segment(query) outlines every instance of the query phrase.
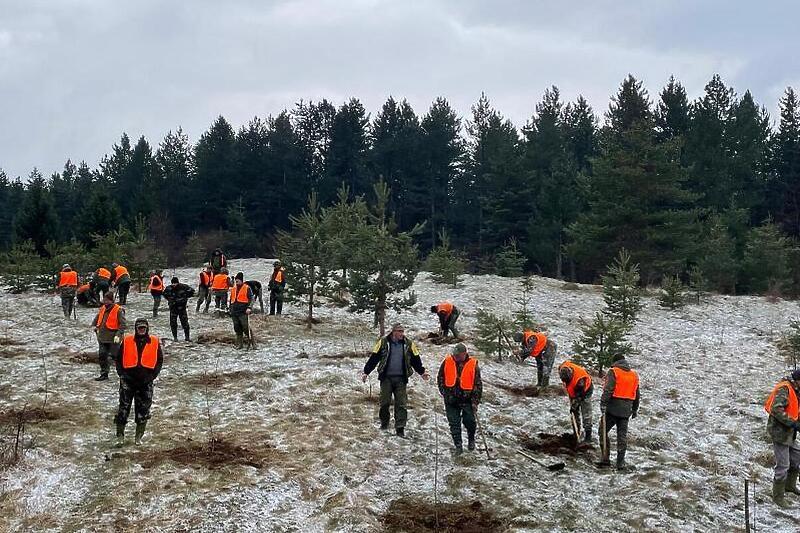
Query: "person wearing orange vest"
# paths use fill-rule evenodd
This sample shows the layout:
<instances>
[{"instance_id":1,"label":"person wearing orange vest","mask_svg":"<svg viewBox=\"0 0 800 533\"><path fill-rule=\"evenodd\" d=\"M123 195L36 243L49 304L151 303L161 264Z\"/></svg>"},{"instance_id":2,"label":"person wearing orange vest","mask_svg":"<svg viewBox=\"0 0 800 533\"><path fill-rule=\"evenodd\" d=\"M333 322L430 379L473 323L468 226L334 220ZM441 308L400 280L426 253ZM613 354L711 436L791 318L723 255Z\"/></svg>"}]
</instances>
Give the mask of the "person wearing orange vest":
<instances>
[{"instance_id":1,"label":"person wearing orange vest","mask_svg":"<svg viewBox=\"0 0 800 533\"><path fill-rule=\"evenodd\" d=\"M76 271L72 270L69 264L64 264L58 275L58 283L57 287L60 295L62 309L65 317L69 318L72 314L74 306L74 301L79 283L78 275Z\"/></svg>"},{"instance_id":2,"label":"person wearing orange vest","mask_svg":"<svg viewBox=\"0 0 800 533\"><path fill-rule=\"evenodd\" d=\"M116 263L112 263L112 275L111 279L113 286L117 288L119 305L127 305L127 296L129 292L131 283L131 279L127 268L115 262Z\"/></svg>"},{"instance_id":3,"label":"person wearing orange vest","mask_svg":"<svg viewBox=\"0 0 800 533\"><path fill-rule=\"evenodd\" d=\"M468 442L468 450L475 450L476 417L475 413L482 397L482 381L477 359L470 357L464 344L457 344L452 354L447 356L441 364L437 378L438 387L444 401L445 410L454 444L456 456L463 452L461 422L467 430Z\"/></svg>"},{"instance_id":4,"label":"person wearing orange vest","mask_svg":"<svg viewBox=\"0 0 800 533\"><path fill-rule=\"evenodd\" d=\"M125 311L121 306L114 303L114 296L112 292L107 292L104 297L103 306L101 306L93 322L94 331L96 334L99 346L98 355L100 367L100 375L94 380L99 381L107 380L110 367L109 358L114 359L117 355L120 343L126 327L125 316Z\"/></svg>"},{"instance_id":5,"label":"person wearing orange vest","mask_svg":"<svg viewBox=\"0 0 800 533\"><path fill-rule=\"evenodd\" d=\"M786 493L800 494L797 486L798 476L800 469L800 445L797 441L797 434L800 429L800 370L794 370L792 374L781 381L776 385L765 404L765 409L769 416L767 424L767 434L773 445L775 462L772 495L775 503L779 506L785 508L790 506L785 497Z\"/></svg>"},{"instance_id":6,"label":"person wearing orange vest","mask_svg":"<svg viewBox=\"0 0 800 533\"><path fill-rule=\"evenodd\" d=\"M459 333L455 326L455 324L460 315L460 311L456 306L449 302L443 302L430 307L430 312L438 315L440 326L441 336L445 338L448 336L448 332L452 332L454 339L459 338Z\"/></svg>"},{"instance_id":7,"label":"person wearing orange vest","mask_svg":"<svg viewBox=\"0 0 800 533\"><path fill-rule=\"evenodd\" d=\"M559 376L570 400L570 411L577 419L579 415L584 432L583 442L588 443L592 442L592 411L591 398L593 391L593 384L592 379L586 369L570 361L565 361L559 367Z\"/></svg>"},{"instance_id":8,"label":"person wearing orange vest","mask_svg":"<svg viewBox=\"0 0 800 533\"><path fill-rule=\"evenodd\" d=\"M254 300L252 290L248 285L244 283L244 276L242 272L238 272L235 277L235 282L234 286L230 288L229 305L230 315L232 319L236 338L236 349L241 349L243 346L243 337L246 336L250 342L249 316L252 312L252 305Z\"/></svg>"},{"instance_id":9,"label":"person wearing orange vest","mask_svg":"<svg viewBox=\"0 0 800 533\"><path fill-rule=\"evenodd\" d=\"M163 275L161 270L155 270L151 272L150 280L148 288L154 301L152 314L153 318L157 317L164 288Z\"/></svg>"},{"instance_id":10,"label":"person wearing orange vest","mask_svg":"<svg viewBox=\"0 0 800 533\"><path fill-rule=\"evenodd\" d=\"M617 426L617 450L616 465L618 470L626 470L625 456L627 447L627 433L629 419L637 417L640 400L640 395L638 374L632 370L624 356L618 354L613 357L613 362L607 374L600 405L605 427L601 424L600 438L604 440L605 455L600 462L600 466L610 466L609 455L610 448L608 434L613 427Z\"/></svg>"},{"instance_id":11,"label":"person wearing orange vest","mask_svg":"<svg viewBox=\"0 0 800 533\"><path fill-rule=\"evenodd\" d=\"M557 344L543 333L530 330L514 333L514 341L521 343L521 348L519 354L520 360L524 361L528 357L533 357L536 363L537 369L537 386L541 386L545 387L549 385L549 379L557 353Z\"/></svg>"},{"instance_id":12,"label":"person wearing orange vest","mask_svg":"<svg viewBox=\"0 0 800 533\"><path fill-rule=\"evenodd\" d=\"M228 295L229 289L232 285L227 268L222 268L219 273L214 274L211 287L215 302L215 309L220 310L226 310L228 307Z\"/></svg>"},{"instance_id":13,"label":"person wearing orange vest","mask_svg":"<svg viewBox=\"0 0 800 533\"><path fill-rule=\"evenodd\" d=\"M280 261L276 260L273 264L274 267L268 286L270 293L270 315L281 315L284 297L283 295L286 284L286 274L285 269Z\"/></svg>"},{"instance_id":14,"label":"person wearing orange vest","mask_svg":"<svg viewBox=\"0 0 800 533\"><path fill-rule=\"evenodd\" d=\"M95 283L98 296L104 298L106 294L110 289L111 277L111 271L101 266L94 272L93 280Z\"/></svg>"},{"instance_id":15,"label":"person wearing orange vest","mask_svg":"<svg viewBox=\"0 0 800 533\"><path fill-rule=\"evenodd\" d=\"M85 283L79 286L76 295L77 305L87 307L99 307L100 302L94 289L94 284L90 281L89 283Z\"/></svg>"},{"instance_id":16,"label":"person wearing orange vest","mask_svg":"<svg viewBox=\"0 0 800 533\"><path fill-rule=\"evenodd\" d=\"M124 446L124 434L132 403L134 404L136 429L135 434L135 444L140 446L147 422L151 416L150 412L153 399L153 382L160 372L163 362L163 352L162 345L158 337L150 335L148 321L144 318L137 318L134 324L134 335L125 335L121 348L120 354L116 361L116 370L120 380L118 410L114 420L116 427L117 446Z\"/></svg>"},{"instance_id":17,"label":"person wearing orange vest","mask_svg":"<svg viewBox=\"0 0 800 533\"><path fill-rule=\"evenodd\" d=\"M208 313L208 309L211 301L211 289L212 281L214 276L211 270L210 265L206 265L199 275L199 281L197 295L196 313L199 313L202 305L205 301L204 313Z\"/></svg>"}]
</instances>

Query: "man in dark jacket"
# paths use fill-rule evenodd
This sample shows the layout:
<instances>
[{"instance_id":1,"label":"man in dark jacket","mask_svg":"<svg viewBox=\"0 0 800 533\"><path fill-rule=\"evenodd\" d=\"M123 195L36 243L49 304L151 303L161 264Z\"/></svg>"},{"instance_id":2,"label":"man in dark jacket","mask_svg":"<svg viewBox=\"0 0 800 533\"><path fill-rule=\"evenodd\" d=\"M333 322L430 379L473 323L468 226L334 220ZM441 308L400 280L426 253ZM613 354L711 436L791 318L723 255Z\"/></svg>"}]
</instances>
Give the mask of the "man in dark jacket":
<instances>
[{"instance_id":1,"label":"man in dark jacket","mask_svg":"<svg viewBox=\"0 0 800 533\"><path fill-rule=\"evenodd\" d=\"M262 293L262 285L260 281L254 280L248 280L244 283L250 287L253 294L254 302L259 301L260 311L263 315L264 311L264 307Z\"/></svg>"},{"instance_id":2,"label":"man in dark jacket","mask_svg":"<svg viewBox=\"0 0 800 533\"><path fill-rule=\"evenodd\" d=\"M470 357L464 344L457 344L452 355L448 355L442 363L439 370L437 378L438 388L444 400L445 410L454 444L456 454L463 453L461 422L467 430L469 450L475 450L476 411L482 395L482 382L477 359Z\"/></svg>"},{"instance_id":3,"label":"man in dark jacket","mask_svg":"<svg viewBox=\"0 0 800 533\"><path fill-rule=\"evenodd\" d=\"M135 439L135 444L140 445L149 418L153 397L153 382L160 372L163 362L163 352L161 344L157 337L149 335L149 326L147 320L139 317L134 324L135 335L125 335L119 357L116 362L116 369L120 378L119 401L118 411L115 420L116 428L117 446L124 446L124 431L130 412L131 404L135 402L135 420L136 424Z\"/></svg>"},{"instance_id":4,"label":"man in dark jacket","mask_svg":"<svg viewBox=\"0 0 800 533\"><path fill-rule=\"evenodd\" d=\"M236 349L243 349L243 337L247 336L249 343L251 340L249 322L249 316L252 312L253 297L253 293L249 286L244 283L244 276L242 272L236 273L234 285L230 290L229 301L229 310L233 323L234 329L236 336Z\"/></svg>"},{"instance_id":5,"label":"man in dark jacket","mask_svg":"<svg viewBox=\"0 0 800 533\"><path fill-rule=\"evenodd\" d=\"M286 284L286 272L280 261L276 260L273 264L274 268L269 281L268 286L270 293L270 315L281 315L284 297L284 292Z\"/></svg>"},{"instance_id":6,"label":"man in dark jacket","mask_svg":"<svg viewBox=\"0 0 800 533\"><path fill-rule=\"evenodd\" d=\"M368 360L365 365L361 379L365 383L370 372L377 367L381 387L379 416L382 430L388 429L390 416L389 409L394 395L394 413L396 434L401 437L405 436L404 430L407 419L407 385L408 379L412 374L412 370L421 375L424 380L428 380L429 376L424 367L416 344L410 339L404 337L404 328L399 324L394 324L391 333L377 341Z\"/></svg>"},{"instance_id":7,"label":"man in dark jacket","mask_svg":"<svg viewBox=\"0 0 800 533\"><path fill-rule=\"evenodd\" d=\"M601 422L600 437L604 442L601 466L610 466L610 443L607 435L613 427L617 426L617 450L616 465L618 470L626 470L625 456L627 447L627 432L629 419L637 416L640 402L639 379L637 373L631 369L626 359L621 355L615 355L612 365L607 375L600 404L602 418Z\"/></svg>"},{"instance_id":8,"label":"man in dark jacket","mask_svg":"<svg viewBox=\"0 0 800 533\"><path fill-rule=\"evenodd\" d=\"M775 463L772 494L773 500L778 506L785 508L792 507L785 499L785 493L800 494L797 486L798 476L800 469L800 445L797 441L797 435L800 430L800 370L795 370L791 375L785 378L776 385L765 404L765 409L769 416L767 424L767 436L772 443L775 457Z\"/></svg>"},{"instance_id":9,"label":"man in dark jacket","mask_svg":"<svg viewBox=\"0 0 800 533\"><path fill-rule=\"evenodd\" d=\"M194 289L185 284L179 282L178 277L173 277L169 286L164 289L163 296L168 303L170 314L170 325L173 337L173 340L177 341L177 323L179 317L186 341L190 341L190 329L188 320L187 307L188 299L194 295Z\"/></svg>"}]
</instances>

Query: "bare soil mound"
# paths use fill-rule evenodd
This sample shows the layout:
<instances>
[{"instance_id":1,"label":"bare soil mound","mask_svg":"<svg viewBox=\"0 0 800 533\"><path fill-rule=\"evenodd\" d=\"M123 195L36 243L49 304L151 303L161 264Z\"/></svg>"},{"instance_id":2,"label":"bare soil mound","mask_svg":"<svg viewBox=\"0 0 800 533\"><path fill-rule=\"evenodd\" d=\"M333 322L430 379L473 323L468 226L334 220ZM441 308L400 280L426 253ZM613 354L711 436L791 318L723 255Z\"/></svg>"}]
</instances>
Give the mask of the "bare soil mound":
<instances>
[{"instance_id":1,"label":"bare soil mound","mask_svg":"<svg viewBox=\"0 0 800 533\"><path fill-rule=\"evenodd\" d=\"M249 380L260 377L264 373L245 370L223 373L211 373L186 376L181 380L186 384L192 386L203 386L207 385L217 387L227 383L237 382L245 380Z\"/></svg>"},{"instance_id":2,"label":"bare soil mound","mask_svg":"<svg viewBox=\"0 0 800 533\"><path fill-rule=\"evenodd\" d=\"M562 386L555 386L539 387L531 385L520 387L498 383L492 383L492 385L517 396L524 397L552 397L565 396L566 394Z\"/></svg>"},{"instance_id":3,"label":"bare soil mound","mask_svg":"<svg viewBox=\"0 0 800 533\"><path fill-rule=\"evenodd\" d=\"M418 338L418 340L430 343L436 345L454 345L467 339L464 337L459 337L455 338L451 337L444 337L440 336L438 332L430 332Z\"/></svg>"},{"instance_id":4,"label":"bare soil mound","mask_svg":"<svg viewBox=\"0 0 800 533\"><path fill-rule=\"evenodd\" d=\"M36 407L12 408L0 411L0 425L15 425L20 422L27 424L38 423L38 422L61 419L65 417L67 412L64 408L47 406L45 407L38 406Z\"/></svg>"},{"instance_id":5,"label":"bare soil mound","mask_svg":"<svg viewBox=\"0 0 800 533\"><path fill-rule=\"evenodd\" d=\"M472 533L491 533L500 532L506 530L504 521L497 517L493 511L485 507L478 500L471 503L439 503L437 507L431 502L415 498L401 498L392 502L382 518L383 523L389 532L426 532L430 531Z\"/></svg>"},{"instance_id":6,"label":"bare soil mound","mask_svg":"<svg viewBox=\"0 0 800 533\"><path fill-rule=\"evenodd\" d=\"M576 443L576 439L574 433L563 433L558 435L545 433L538 433L536 437L532 437L526 434L521 436L519 440L523 447L525 449L553 456L567 455L571 456L588 455L593 448L590 444Z\"/></svg>"},{"instance_id":7,"label":"bare soil mound","mask_svg":"<svg viewBox=\"0 0 800 533\"><path fill-rule=\"evenodd\" d=\"M214 469L229 465L242 465L262 468L269 464L271 458L275 458L278 453L271 445L265 443L249 448L229 441L223 438L215 438L207 442L200 442L190 441L171 448L162 450L154 449L143 450L136 453L136 459L143 467L148 468L155 466L169 460L182 465L191 466L202 466L210 469Z\"/></svg>"},{"instance_id":8,"label":"bare soil mound","mask_svg":"<svg viewBox=\"0 0 800 533\"><path fill-rule=\"evenodd\" d=\"M196 342L199 344L220 344L235 345L236 340L234 334L227 332L212 331L208 332L203 332L197 335Z\"/></svg>"}]
</instances>

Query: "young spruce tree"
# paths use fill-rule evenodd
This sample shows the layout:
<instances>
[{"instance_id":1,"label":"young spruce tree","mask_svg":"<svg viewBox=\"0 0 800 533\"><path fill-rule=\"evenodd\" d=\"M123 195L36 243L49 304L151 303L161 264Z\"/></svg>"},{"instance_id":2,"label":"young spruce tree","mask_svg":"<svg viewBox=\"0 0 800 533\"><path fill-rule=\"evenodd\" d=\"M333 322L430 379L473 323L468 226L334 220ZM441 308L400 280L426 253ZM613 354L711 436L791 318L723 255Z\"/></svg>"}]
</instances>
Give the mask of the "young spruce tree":
<instances>
[{"instance_id":1,"label":"young spruce tree","mask_svg":"<svg viewBox=\"0 0 800 533\"><path fill-rule=\"evenodd\" d=\"M435 283L444 284L448 284L456 288L465 269L464 261L459 253L450 247L450 240L446 230L442 229L439 233L440 244L430 252L425 262L425 269L431 273L431 278Z\"/></svg>"},{"instance_id":2,"label":"young spruce tree","mask_svg":"<svg viewBox=\"0 0 800 533\"><path fill-rule=\"evenodd\" d=\"M607 273L603 277L603 295L607 308L604 313L620 320L622 324L629 328L633 325L642 306L639 287L639 264L632 264L629 252L622 248L612 264L607 267Z\"/></svg>"},{"instance_id":3,"label":"young spruce tree","mask_svg":"<svg viewBox=\"0 0 800 533\"><path fill-rule=\"evenodd\" d=\"M621 355L625 356L635 353L633 346L626 341L625 337L629 327L616 317L606 315L602 313L596 313L594 321L588 322L581 318L581 336L573 345L574 359L576 363L592 367L602 376L603 370L611 366L614 355Z\"/></svg>"}]
</instances>

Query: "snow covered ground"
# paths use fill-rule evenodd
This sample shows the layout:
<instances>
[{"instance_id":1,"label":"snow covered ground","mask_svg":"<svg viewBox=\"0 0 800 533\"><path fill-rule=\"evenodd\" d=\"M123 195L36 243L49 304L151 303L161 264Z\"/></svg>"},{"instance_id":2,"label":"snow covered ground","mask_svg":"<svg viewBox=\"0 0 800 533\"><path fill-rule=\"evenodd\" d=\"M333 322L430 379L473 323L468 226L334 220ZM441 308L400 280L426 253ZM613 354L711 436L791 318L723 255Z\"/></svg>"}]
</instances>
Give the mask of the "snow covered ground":
<instances>
[{"instance_id":1,"label":"snow covered ground","mask_svg":"<svg viewBox=\"0 0 800 533\"><path fill-rule=\"evenodd\" d=\"M260 344L256 351L238 352L226 343L166 342L166 361L156 385L154 406L145 446L113 449L113 420L117 399L117 381L93 382L98 365L79 362L97 352L90 325L95 310L78 309L78 322L63 320L55 295L0 295L0 411L42 405L46 380L49 417L26 428L36 445L20 464L0 473L0 530L105 531L382 531L384 513L394 499L411 496L447 502L480 502L497 513L512 531L736 531L744 529L743 480L749 475L756 477L759 531L797 531L800 525L770 504L771 448L765 440L763 401L785 368L773 345L797 311L794 302L768 303L764 298L713 296L706 303L668 312L649 297L631 339L642 354L630 360L641 376L642 404L639 417L631 421L629 459L638 468L626 473L596 470L587 456L565 457L567 469L553 474L516 453L525 435L570 432L566 398L555 393L527 399L507 390L535 384L535 367L511 362L499 363L479 355L486 390L480 413L493 458L473 452L456 459L450 456L450 439L436 386L413 377L409 385L409 439L401 440L376 428L378 384L373 373L369 387L358 380L365 359L347 354L369 350L376 337L369 315L353 315L334 307L319 307L320 324L310 334L299 321L304 311L290 305L282 317L255 316L252 323ZM428 306L448 298L463 310L460 329L469 338L478 308L509 313L521 280L469 275L458 290L435 285L422 273L414 286L419 304L388 321L401 320L415 339L437 328ZM559 345L559 363L578 335L578 317L591 317L603 304L596 286L566 291L560 281L537 277L532 303L536 315ZM206 444L210 433L255 455L255 464L230 464L213 468L169 459L176 448ZM233 335L230 320L195 314L190 308L192 335ZM247 279L267 280L271 260L232 260L232 271L243 269ZM129 297L128 320L149 315L151 296L134 293ZM448 348L420 343L426 367L433 376ZM152 333L170 338L166 309L151 325ZM175 273L194 282L195 270L181 269ZM556 457L538 456L549 464Z\"/></svg>"}]
</instances>

